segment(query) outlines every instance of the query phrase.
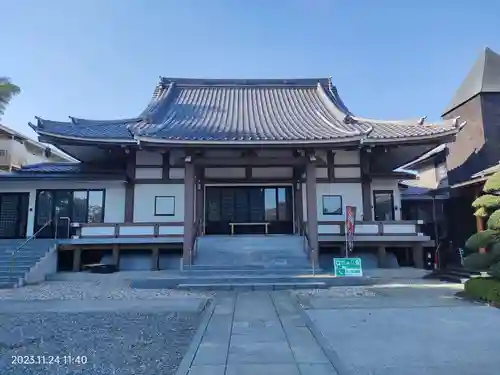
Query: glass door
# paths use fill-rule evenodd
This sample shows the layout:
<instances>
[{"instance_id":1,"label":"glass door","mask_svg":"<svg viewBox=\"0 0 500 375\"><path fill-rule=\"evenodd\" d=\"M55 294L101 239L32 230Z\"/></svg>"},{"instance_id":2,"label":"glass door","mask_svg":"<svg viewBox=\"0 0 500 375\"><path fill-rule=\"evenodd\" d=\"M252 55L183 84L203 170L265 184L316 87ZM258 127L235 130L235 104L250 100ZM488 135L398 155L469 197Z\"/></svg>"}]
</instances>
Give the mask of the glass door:
<instances>
[{"instance_id":1,"label":"glass door","mask_svg":"<svg viewBox=\"0 0 500 375\"><path fill-rule=\"evenodd\" d=\"M54 226L51 221L53 217L53 208L54 196L53 191L38 191L36 199L35 219L34 228L34 233L40 231L36 237L43 238L54 238ZM45 226L48 222L49 224Z\"/></svg>"},{"instance_id":2,"label":"glass door","mask_svg":"<svg viewBox=\"0 0 500 375\"><path fill-rule=\"evenodd\" d=\"M54 197L54 219L55 217L54 226L54 238L69 238L71 234L70 231L70 223L72 215L73 201L73 191L60 190L55 192Z\"/></svg>"}]
</instances>

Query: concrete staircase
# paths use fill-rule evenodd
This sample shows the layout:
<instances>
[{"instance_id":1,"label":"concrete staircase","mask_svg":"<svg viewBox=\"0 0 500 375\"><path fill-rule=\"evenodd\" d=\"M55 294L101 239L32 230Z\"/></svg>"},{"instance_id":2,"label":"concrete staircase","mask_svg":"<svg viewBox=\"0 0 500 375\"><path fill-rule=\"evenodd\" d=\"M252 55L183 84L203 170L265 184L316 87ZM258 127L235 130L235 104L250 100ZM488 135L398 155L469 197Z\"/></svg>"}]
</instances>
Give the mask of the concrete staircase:
<instances>
[{"instance_id":1,"label":"concrete staircase","mask_svg":"<svg viewBox=\"0 0 500 375\"><path fill-rule=\"evenodd\" d=\"M303 237L291 235L237 235L233 236L206 236L198 238L198 251L193 265L185 268L183 272L144 279L133 279L130 284L132 288L145 289L154 289L173 288L196 291L239 290L321 289L336 285L365 285L372 282L365 278L335 278L319 269L313 270L303 249L304 243Z\"/></svg>"},{"instance_id":2,"label":"concrete staircase","mask_svg":"<svg viewBox=\"0 0 500 375\"><path fill-rule=\"evenodd\" d=\"M304 250L304 241L303 237L294 235L236 235L234 236L207 236L199 237L197 242L198 250L191 269L232 270L262 270L305 269L310 270L310 265Z\"/></svg>"},{"instance_id":3,"label":"concrete staircase","mask_svg":"<svg viewBox=\"0 0 500 375\"><path fill-rule=\"evenodd\" d=\"M14 262L12 272L10 271L12 258L11 253L25 242L25 239L14 239L12 240L0 240L0 288L9 288L21 285L26 281L27 276L48 254L50 250L54 251L55 241L53 240L36 239L29 242L21 249L17 253L14 258ZM54 268L52 263L51 268Z\"/></svg>"}]
</instances>

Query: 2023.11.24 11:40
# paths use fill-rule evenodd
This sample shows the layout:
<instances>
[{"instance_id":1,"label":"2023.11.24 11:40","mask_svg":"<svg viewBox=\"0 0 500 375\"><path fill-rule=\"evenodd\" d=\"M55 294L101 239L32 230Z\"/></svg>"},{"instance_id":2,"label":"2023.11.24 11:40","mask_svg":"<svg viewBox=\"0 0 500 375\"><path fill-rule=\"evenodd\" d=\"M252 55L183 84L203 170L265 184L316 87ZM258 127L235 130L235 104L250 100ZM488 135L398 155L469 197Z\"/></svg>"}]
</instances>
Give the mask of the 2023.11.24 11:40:
<instances>
[{"instance_id":1,"label":"2023.11.24 11:40","mask_svg":"<svg viewBox=\"0 0 500 375\"><path fill-rule=\"evenodd\" d=\"M13 365L84 365L88 363L88 358L84 355L75 355L77 356L69 355L20 355L16 356L11 356Z\"/></svg>"}]
</instances>

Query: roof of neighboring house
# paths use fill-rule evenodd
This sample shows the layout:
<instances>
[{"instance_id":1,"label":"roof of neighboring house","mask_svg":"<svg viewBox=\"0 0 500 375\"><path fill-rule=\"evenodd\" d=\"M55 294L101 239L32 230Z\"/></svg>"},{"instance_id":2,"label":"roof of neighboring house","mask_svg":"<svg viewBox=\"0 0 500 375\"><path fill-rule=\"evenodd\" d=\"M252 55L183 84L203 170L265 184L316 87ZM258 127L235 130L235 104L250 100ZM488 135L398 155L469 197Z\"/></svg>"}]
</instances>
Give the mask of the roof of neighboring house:
<instances>
[{"instance_id":1,"label":"roof of neighboring house","mask_svg":"<svg viewBox=\"0 0 500 375\"><path fill-rule=\"evenodd\" d=\"M451 188L456 188L465 187L476 184L481 183L487 180L489 176L490 176L495 173L500 171L500 161L499 163L487 168L472 175L469 180L456 184L451 186Z\"/></svg>"},{"instance_id":2,"label":"roof of neighboring house","mask_svg":"<svg viewBox=\"0 0 500 375\"><path fill-rule=\"evenodd\" d=\"M0 131L20 139L24 142L28 143L32 146L39 149L44 150L48 148L49 146L37 141L30 138L4 125L0 124ZM71 162L75 162L77 160L53 147L50 147L52 153L63 159L67 160Z\"/></svg>"},{"instance_id":3,"label":"roof of neighboring house","mask_svg":"<svg viewBox=\"0 0 500 375\"><path fill-rule=\"evenodd\" d=\"M396 121L378 120L359 117L349 111L329 78L307 79L251 79L247 80L167 78L161 78L147 107L139 116L120 120L92 120L70 117L70 121L62 122L37 118L37 124L29 124L38 134L62 140L113 143L134 143L141 142L179 144L235 144L354 143L393 144L407 141L440 139L456 134L465 123L459 123L457 119L446 120L438 124L427 124L424 117L416 120Z\"/></svg>"},{"instance_id":4,"label":"roof of neighboring house","mask_svg":"<svg viewBox=\"0 0 500 375\"><path fill-rule=\"evenodd\" d=\"M443 115L445 115L462 104L479 94L491 92L500 93L500 55L491 50L490 48L486 47L474 64L472 68L456 92L452 100L444 111Z\"/></svg>"},{"instance_id":5,"label":"roof of neighboring house","mask_svg":"<svg viewBox=\"0 0 500 375\"><path fill-rule=\"evenodd\" d=\"M65 180L69 179L90 180L88 179L111 180L119 180L124 181L126 180L125 173L121 170L116 170L104 169L99 166L91 166L81 163L75 163L63 162L61 163L40 163L24 166L16 171L0 173L0 180L7 180L11 181L20 180L33 180L42 178L45 179L61 179Z\"/></svg>"},{"instance_id":6,"label":"roof of neighboring house","mask_svg":"<svg viewBox=\"0 0 500 375\"><path fill-rule=\"evenodd\" d=\"M446 144L442 144L423 154L417 158L406 164L400 167L398 167L398 170L408 169L413 168L435 156L439 155L439 154L447 149L447 148Z\"/></svg>"},{"instance_id":7,"label":"roof of neighboring house","mask_svg":"<svg viewBox=\"0 0 500 375\"><path fill-rule=\"evenodd\" d=\"M447 192L443 192L439 190L426 188L423 187L411 186L406 185L405 182L399 183L404 186L401 190L401 198L404 200L412 200L433 199L431 198L440 199L447 199L449 196Z\"/></svg>"}]
</instances>

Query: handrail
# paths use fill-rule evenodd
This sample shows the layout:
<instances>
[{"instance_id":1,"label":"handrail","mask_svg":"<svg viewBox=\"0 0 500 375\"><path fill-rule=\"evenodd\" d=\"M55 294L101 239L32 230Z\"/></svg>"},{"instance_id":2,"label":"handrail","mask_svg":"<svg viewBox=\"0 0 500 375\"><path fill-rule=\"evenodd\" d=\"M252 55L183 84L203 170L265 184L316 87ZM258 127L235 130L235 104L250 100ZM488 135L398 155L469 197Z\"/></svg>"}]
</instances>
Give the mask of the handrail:
<instances>
[{"instance_id":1,"label":"handrail","mask_svg":"<svg viewBox=\"0 0 500 375\"><path fill-rule=\"evenodd\" d=\"M32 240L36 238L40 232L53 222L53 219L50 219L24 242L11 253L11 261L9 274L9 278L12 279L12 273L14 265L14 259L16 254L27 244Z\"/></svg>"},{"instance_id":2,"label":"handrail","mask_svg":"<svg viewBox=\"0 0 500 375\"><path fill-rule=\"evenodd\" d=\"M195 230L193 232L193 236L192 236L189 250L190 252L189 257L189 261L190 265L192 265L194 256L196 256L197 250L195 245L197 245L197 238L198 238L203 221L201 217L196 220L195 226Z\"/></svg>"}]
</instances>

